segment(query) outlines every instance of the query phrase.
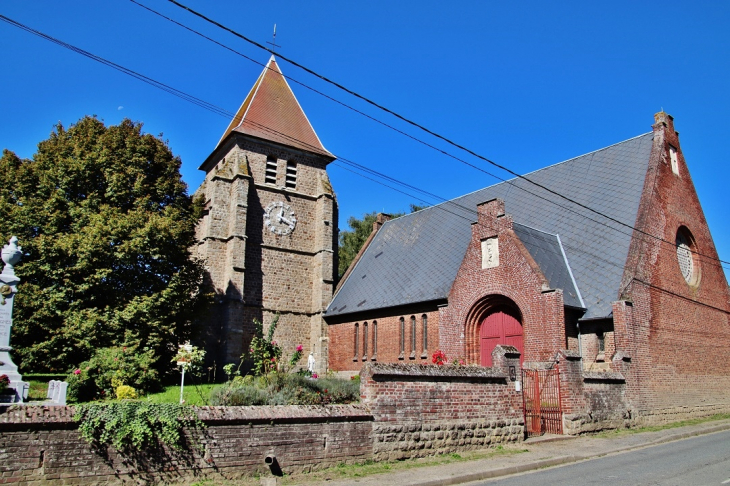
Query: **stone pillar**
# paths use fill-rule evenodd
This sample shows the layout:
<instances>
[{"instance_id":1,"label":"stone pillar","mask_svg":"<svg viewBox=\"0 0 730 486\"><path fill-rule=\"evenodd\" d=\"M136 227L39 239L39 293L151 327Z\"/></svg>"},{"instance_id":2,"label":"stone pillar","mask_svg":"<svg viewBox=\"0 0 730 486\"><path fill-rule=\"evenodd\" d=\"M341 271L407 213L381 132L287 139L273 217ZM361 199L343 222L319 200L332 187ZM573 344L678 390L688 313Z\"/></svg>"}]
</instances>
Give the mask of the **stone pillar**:
<instances>
[{"instance_id":1,"label":"stone pillar","mask_svg":"<svg viewBox=\"0 0 730 486\"><path fill-rule=\"evenodd\" d=\"M2 259L5 265L0 276L0 375L7 375L10 380L10 388L16 391L13 395L0 395L0 401L14 403L20 403L27 398L29 383L22 381L22 377L18 372L17 366L13 363L10 354L11 349L10 342L10 337L12 325L12 312L14 299L20 279L14 274L14 265L20 261L22 254L22 249L17 246L18 239L14 235L8 244L2 248Z\"/></svg>"},{"instance_id":2,"label":"stone pillar","mask_svg":"<svg viewBox=\"0 0 730 486\"><path fill-rule=\"evenodd\" d=\"M517 348L513 346L500 344L496 346L492 352L492 357L493 367L501 370L510 377L510 381L521 381L521 373L520 358L521 354Z\"/></svg>"}]
</instances>

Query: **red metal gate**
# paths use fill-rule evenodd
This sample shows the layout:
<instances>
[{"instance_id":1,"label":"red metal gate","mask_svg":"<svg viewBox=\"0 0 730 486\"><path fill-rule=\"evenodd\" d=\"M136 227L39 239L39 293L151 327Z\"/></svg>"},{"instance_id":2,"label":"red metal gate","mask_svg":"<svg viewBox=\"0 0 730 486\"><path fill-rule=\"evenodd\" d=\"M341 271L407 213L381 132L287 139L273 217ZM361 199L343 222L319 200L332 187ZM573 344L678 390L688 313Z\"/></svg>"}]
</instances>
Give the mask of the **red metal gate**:
<instances>
[{"instance_id":1,"label":"red metal gate","mask_svg":"<svg viewBox=\"0 0 730 486\"><path fill-rule=\"evenodd\" d=\"M559 370L557 368L546 370L532 370L522 369L523 389L523 399L526 431L528 437L541 435L546 433L562 434L562 416L559 380Z\"/></svg>"}]
</instances>

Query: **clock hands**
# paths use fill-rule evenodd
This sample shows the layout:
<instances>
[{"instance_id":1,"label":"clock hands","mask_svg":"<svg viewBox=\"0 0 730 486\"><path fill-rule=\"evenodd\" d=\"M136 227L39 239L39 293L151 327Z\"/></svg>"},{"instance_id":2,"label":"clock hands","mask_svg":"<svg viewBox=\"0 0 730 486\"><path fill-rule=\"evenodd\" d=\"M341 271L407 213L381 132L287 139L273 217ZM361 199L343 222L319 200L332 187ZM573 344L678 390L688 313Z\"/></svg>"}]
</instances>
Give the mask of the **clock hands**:
<instances>
[{"instance_id":1,"label":"clock hands","mask_svg":"<svg viewBox=\"0 0 730 486\"><path fill-rule=\"evenodd\" d=\"M286 224L292 228L294 227L294 223L288 219L283 216L283 208L281 208L277 217L278 222Z\"/></svg>"}]
</instances>

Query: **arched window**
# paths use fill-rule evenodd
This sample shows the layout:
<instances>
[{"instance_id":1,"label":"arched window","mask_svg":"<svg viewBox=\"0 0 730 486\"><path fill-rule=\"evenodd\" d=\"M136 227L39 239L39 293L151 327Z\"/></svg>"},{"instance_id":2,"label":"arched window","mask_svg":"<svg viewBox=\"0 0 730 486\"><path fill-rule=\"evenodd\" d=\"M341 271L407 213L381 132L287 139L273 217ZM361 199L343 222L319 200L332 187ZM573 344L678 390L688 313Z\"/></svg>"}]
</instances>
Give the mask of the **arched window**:
<instances>
[{"instance_id":1,"label":"arched window","mask_svg":"<svg viewBox=\"0 0 730 486\"><path fill-rule=\"evenodd\" d=\"M678 229L676 237L676 250L678 263L680 271L686 282L693 287L699 285L700 275L699 263L696 255L696 247L694 239L691 233L686 227L683 226Z\"/></svg>"},{"instance_id":2,"label":"arched window","mask_svg":"<svg viewBox=\"0 0 730 486\"><path fill-rule=\"evenodd\" d=\"M377 358L377 321L373 321L372 324L373 329L372 336L373 334L372 341L372 353L371 360L375 361Z\"/></svg>"},{"instance_id":3,"label":"arched window","mask_svg":"<svg viewBox=\"0 0 730 486\"><path fill-rule=\"evenodd\" d=\"M405 322L403 317L400 317L399 321L400 327L400 353L398 359L404 359L405 337Z\"/></svg>"},{"instance_id":4,"label":"arched window","mask_svg":"<svg viewBox=\"0 0 730 486\"><path fill-rule=\"evenodd\" d=\"M414 360L416 356L416 319L415 315L410 317L411 327L411 352L409 358Z\"/></svg>"},{"instance_id":5,"label":"arched window","mask_svg":"<svg viewBox=\"0 0 730 486\"><path fill-rule=\"evenodd\" d=\"M423 359L427 358L428 336L427 314L423 314L421 317L422 319L422 353L421 358Z\"/></svg>"},{"instance_id":6,"label":"arched window","mask_svg":"<svg viewBox=\"0 0 730 486\"><path fill-rule=\"evenodd\" d=\"M367 361L368 348L368 323L364 321L363 326L363 355L362 359L363 361Z\"/></svg>"},{"instance_id":7,"label":"arched window","mask_svg":"<svg viewBox=\"0 0 730 486\"><path fill-rule=\"evenodd\" d=\"M353 361L357 361L358 360L359 338L359 324L355 322L354 329L354 348Z\"/></svg>"}]
</instances>

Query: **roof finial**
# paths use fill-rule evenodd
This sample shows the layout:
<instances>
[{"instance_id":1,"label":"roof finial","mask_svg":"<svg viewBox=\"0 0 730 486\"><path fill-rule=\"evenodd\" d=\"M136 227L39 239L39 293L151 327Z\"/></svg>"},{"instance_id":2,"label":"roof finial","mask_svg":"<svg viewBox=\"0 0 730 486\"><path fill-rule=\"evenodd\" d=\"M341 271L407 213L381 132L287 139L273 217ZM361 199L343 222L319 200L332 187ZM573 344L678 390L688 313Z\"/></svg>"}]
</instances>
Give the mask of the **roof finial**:
<instances>
[{"instance_id":1,"label":"roof finial","mask_svg":"<svg viewBox=\"0 0 730 486\"><path fill-rule=\"evenodd\" d=\"M272 54L275 54L275 48L277 47L281 47L281 46L276 44L275 42L276 36L276 24L274 24L272 42L266 42L271 45L272 45L272 49L271 50Z\"/></svg>"}]
</instances>

